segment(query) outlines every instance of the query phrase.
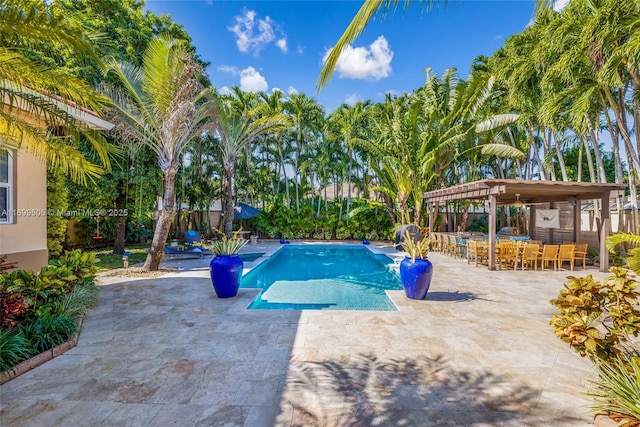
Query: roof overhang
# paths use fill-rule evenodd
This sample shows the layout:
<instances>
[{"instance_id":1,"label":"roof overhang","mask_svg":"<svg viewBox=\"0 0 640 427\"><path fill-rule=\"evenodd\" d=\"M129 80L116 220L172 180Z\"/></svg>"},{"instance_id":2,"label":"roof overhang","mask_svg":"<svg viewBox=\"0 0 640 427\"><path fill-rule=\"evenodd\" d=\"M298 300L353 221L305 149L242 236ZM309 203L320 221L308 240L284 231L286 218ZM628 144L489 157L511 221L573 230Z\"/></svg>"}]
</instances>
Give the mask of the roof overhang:
<instances>
[{"instance_id":1,"label":"roof overhang","mask_svg":"<svg viewBox=\"0 0 640 427\"><path fill-rule=\"evenodd\" d=\"M23 87L22 91L29 94L39 97L53 104L62 111L68 114L76 120L82 125L93 130L111 130L115 125L101 118L92 110L79 106L74 103L56 95L51 95L31 90ZM7 105L11 105L28 114L37 115L31 111L26 101L19 98L10 103L9 97L6 93L2 99L2 109Z\"/></svg>"},{"instance_id":2,"label":"roof overhang","mask_svg":"<svg viewBox=\"0 0 640 427\"><path fill-rule=\"evenodd\" d=\"M573 200L590 200L616 196L624 194L625 184L551 181L504 180L497 179L487 179L424 193L423 198L428 203L467 199L476 200L487 200L490 195L495 195L497 203L512 203L518 198L522 201L528 203L555 202Z\"/></svg>"}]
</instances>

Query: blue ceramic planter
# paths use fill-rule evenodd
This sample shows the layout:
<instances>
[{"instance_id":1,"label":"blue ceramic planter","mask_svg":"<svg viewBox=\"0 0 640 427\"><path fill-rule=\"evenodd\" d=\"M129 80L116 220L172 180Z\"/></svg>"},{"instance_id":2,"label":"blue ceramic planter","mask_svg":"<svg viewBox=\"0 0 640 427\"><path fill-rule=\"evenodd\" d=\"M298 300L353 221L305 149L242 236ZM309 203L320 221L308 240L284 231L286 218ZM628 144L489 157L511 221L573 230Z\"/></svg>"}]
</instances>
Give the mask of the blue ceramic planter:
<instances>
[{"instance_id":1,"label":"blue ceramic planter","mask_svg":"<svg viewBox=\"0 0 640 427\"><path fill-rule=\"evenodd\" d=\"M410 257L405 257L403 261L400 264L400 276L407 298L422 300L426 295L430 285L433 271L432 263L427 259L416 259L413 264Z\"/></svg>"},{"instance_id":2,"label":"blue ceramic planter","mask_svg":"<svg viewBox=\"0 0 640 427\"><path fill-rule=\"evenodd\" d=\"M239 287L243 269L243 262L239 255L218 255L212 259L210 266L210 275L216 295L220 298L227 298L236 296Z\"/></svg>"}]
</instances>

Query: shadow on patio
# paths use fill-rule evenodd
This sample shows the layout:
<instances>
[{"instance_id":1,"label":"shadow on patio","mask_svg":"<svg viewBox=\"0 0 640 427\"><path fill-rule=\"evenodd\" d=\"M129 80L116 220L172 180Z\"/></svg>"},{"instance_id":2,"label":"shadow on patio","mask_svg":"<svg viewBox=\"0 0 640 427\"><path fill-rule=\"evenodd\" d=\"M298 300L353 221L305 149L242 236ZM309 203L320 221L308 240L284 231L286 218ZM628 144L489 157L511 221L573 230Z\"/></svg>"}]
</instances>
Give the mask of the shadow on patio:
<instances>
[{"instance_id":1,"label":"shadow on patio","mask_svg":"<svg viewBox=\"0 0 640 427\"><path fill-rule=\"evenodd\" d=\"M359 354L344 364L329 360L321 362L292 362L289 373L288 386L284 393L287 403L293 407L292 426L354 426L465 425L560 425L573 421L565 416L542 420L531 411L537 404L541 391L488 372L473 372L450 367L443 356L383 360L367 354Z\"/></svg>"}]
</instances>

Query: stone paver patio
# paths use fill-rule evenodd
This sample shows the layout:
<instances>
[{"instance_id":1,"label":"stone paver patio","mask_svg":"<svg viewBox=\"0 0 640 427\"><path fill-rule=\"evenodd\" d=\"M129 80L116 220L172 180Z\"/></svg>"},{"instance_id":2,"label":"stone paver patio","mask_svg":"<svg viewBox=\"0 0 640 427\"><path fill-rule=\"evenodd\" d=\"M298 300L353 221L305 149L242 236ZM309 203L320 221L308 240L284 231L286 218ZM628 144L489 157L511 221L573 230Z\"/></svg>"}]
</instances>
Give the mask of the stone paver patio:
<instances>
[{"instance_id":1,"label":"stone paver patio","mask_svg":"<svg viewBox=\"0 0 640 427\"><path fill-rule=\"evenodd\" d=\"M102 292L97 306L86 316L77 347L0 387L0 425L5 426L324 426L593 426L588 399L581 394L591 371L590 366L555 336L548 322L555 309L549 304L571 272L492 271L433 252L435 271L429 295L422 301L407 300L401 291L388 292L399 308L399 312L246 310L258 290L241 289L237 298L221 300L216 297L208 277L209 258L169 262L181 269L154 279L100 278ZM274 252L280 244L270 242L244 248L243 252ZM399 260L401 254L371 245ZM606 276L593 268L588 271L599 279ZM583 277L587 273L580 269L572 274Z\"/></svg>"}]
</instances>

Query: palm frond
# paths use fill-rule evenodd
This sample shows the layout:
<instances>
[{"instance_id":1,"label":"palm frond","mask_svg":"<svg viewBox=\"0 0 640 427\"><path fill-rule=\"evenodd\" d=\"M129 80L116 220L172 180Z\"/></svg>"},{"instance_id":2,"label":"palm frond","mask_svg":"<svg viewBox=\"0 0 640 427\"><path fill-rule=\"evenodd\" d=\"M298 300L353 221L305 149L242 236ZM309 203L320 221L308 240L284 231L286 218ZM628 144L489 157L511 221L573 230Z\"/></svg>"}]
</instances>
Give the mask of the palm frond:
<instances>
[{"instance_id":1,"label":"palm frond","mask_svg":"<svg viewBox=\"0 0 640 427\"><path fill-rule=\"evenodd\" d=\"M333 72L340 56L347 47L356 40L366 27L373 17L380 13L386 14L390 10L396 8L400 0L365 0L363 4L358 11L327 57L316 84L317 91L320 91L330 80ZM420 0L425 10L429 10L437 0ZM405 9L412 2L405 0Z\"/></svg>"},{"instance_id":2,"label":"palm frond","mask_svg":"<svg viewBox=\"0 0 640 427\"><path fill-rule=\"evenodd\" d=\"M502 158L515 158L520 160L524 159L525 155L522 151L516 148L509 145L503 144L489 143L481 145L481 150L480 150L483 155L489 155L496 156Z\"/></svg>"},{"instance_id":3,"label":"palm frond","mask_svg":"<svg viewBox=\"0 0 640 427\"><path fill-rule=\"evenodd\" d=\"M491 130L514 123L521 117L517 114L499 114L491 117L479 123L475 127L475 132L480 133Z\"/></svg>"}]
</instances>

